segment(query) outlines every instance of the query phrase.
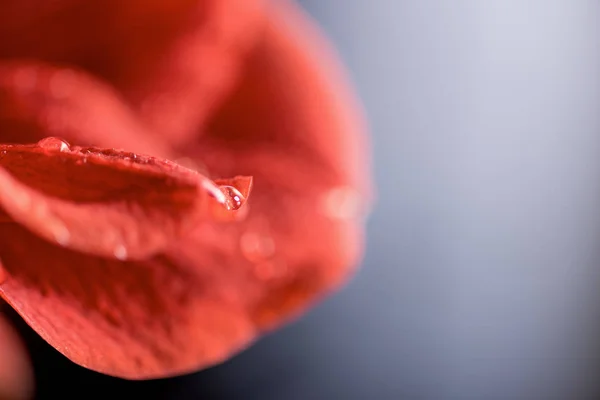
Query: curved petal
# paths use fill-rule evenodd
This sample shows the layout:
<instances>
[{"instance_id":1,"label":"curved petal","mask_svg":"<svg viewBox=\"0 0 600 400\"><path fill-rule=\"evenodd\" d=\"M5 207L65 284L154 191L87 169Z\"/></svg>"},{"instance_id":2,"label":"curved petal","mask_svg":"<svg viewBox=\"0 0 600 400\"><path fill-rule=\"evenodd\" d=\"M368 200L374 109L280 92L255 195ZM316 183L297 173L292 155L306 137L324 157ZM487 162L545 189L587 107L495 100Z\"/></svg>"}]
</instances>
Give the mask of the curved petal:
<instances>
[{"instance_id":1,"label":"curved petal","mask_svg":"<svg viewBox=\"0 0 600 400\"><path fill-rule=\"evenodd\" d=\"M362 250L363 219L370 197L365 130L360 111L330 53L314 29L291 3L281 2L267 10L265 27L251 52L236 88L195 141L184 135L173 140L184 156L205 162L213 176L256 175L255 187L244 211L238 210L246 219L229 221L199 220L198 224L178 241L173 241L159 254L144 260L125 261L92 255L47 241L18 224L0 224L0 255L10 278L0 285L0 293L42 337L75 362L104 373L131 378L151 378L186 372L219 362L250 343L262 330L274 327L299 312L342 281L358 261ZM218 184L238 183L239 179Z\"/></svg>"},{"instance_id":2,"label":"curved petal","mask_svg":"<svg viewBox=\"0 0 600 400\"><path fill-rule=\"evenodd\" d=\"M362 252L364 220L371 201L368 142L361 108L357 104L342 71L322 37L306 17L290 2L278 2L270 8L263 36L248 60L240 83L225 105L208 125L206 134L184 148L188 156L200 158L214 176L229 176L233 171L255 177L255 185L246 220L218 239L224 253L246 270L254 286L249 304L249 312L260 327L273 327L304 309L344 280L358 261Z\"/></svg>"},{"instance_id":3,"label":"curved petal","mask_svg":"<svg viewBox=\"0 0 600 400\"><path fill-rule=\"evenodd\" d=\"M165 139L160 137L141 123L135 113L114 88L83 71L67 67L38 62L15 60L0 63L0 143L30 143L49 136L56 136L82 144L98 146L107 148L111 147L126 148L130 151L151 154L157 157L172 158L171 147Z\"/></svg>"},{"instance_id":4,"label":"curved petal","mask_svg":"<svg viewBox=\"0 0 600 400\"><path fill-rule=\"evenodd\" d=\"M200 174L164 160L113 150L72 147L57 138L46 138L34 146L12 145L0 145L0 206L11 218L47 240L68 248L95 255L121 259L140 259L164 250L168 244L196 225L200 219L212 217L212 209L225 208L222 203L226 200L218 186Z\"/></svg>"},{"instance_id":5,"label":"curved petal","mask_svg":"<svg viewBox=\"0 0 600 400\"><path fill-rule=\"evenodd\" d=\"M116 87L133 107L141 113L143 120L161 133L174 137L185 136L207 115L233 83L242 57L252 44L261 24L263 0L141 0L124 2L120 0L62 0L47 2L24 0L0 2L0 59L43 60L48 63L83 69Z\"/></svg>"},{"instance_id":6,"label":"curved petal","mask_svg":"<svg viewBox=\"0 0 600 400\"><path fill-rule=\"evenodd\" d=\"M235 292L237 281L230 276L231 270L222 266L223 260L214 256L210 248L197 243L195 251L204 255L205 262L202 266L178 263L169 256L158 256L145 261L122 261L90 256L55 245L42 239L16 224L0 224L0 255L10 278L0 286L0 294L38 334L71 360L85 367L107 374L130 379L146 379L185 373L223 360L233 352L246 346L256 336L256 330L239 303L227 296L231 291Z\"/></svg>"},{"instance_id":7,"label":"curved petal","mask_svg":"<svg viewBox=\"0 0 600 400\"><path fill-rule=\"evenodd\" d=\"M138 76L128 82L130 86L124 90L141 115L142 120L162 135L167 136L172 144L179 144L187 140L221 103L236 81L246 55L257 39L264 23L264 0L203 0L186 22L188 26L157 59L152 60L153 67L142 80Z\"/></svg>"}]
</instances>

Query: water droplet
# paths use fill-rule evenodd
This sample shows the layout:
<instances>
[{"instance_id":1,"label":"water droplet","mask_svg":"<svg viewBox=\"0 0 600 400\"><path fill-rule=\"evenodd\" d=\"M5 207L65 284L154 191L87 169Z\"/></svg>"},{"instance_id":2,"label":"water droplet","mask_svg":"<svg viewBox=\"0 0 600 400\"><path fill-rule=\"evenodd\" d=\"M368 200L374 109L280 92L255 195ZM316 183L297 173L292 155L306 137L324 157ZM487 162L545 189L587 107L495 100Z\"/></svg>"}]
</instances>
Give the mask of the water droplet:
<instances>
[{"instance_id":1,"label":"water droplet","mask_svg":"<svg viewBox=\"0 0 600 400\"><path fill-rule=\"evenodd\" d=\"M275 252L275 243L271 236L254 231L250 231L243 234L240 238L240 248L242 253L247 260L254 263L262 261L273 256Z\"/></svg>"},{"instance_id":2,"label":"water droplet","mask_svg":"<svg viewBox=\"0 0 600 400\"><path fill-rule=\"evenodd\" d=\"M37 144L40 147L45 149L58 150L62 152L70 151L70 146L68 142L59 138L53 137L49 137L39 141Z\"/></svg>"},{"instance_id":3,"label":"water droplet","mask_svg":"<svg viewBox=\"0 0 600 400\"><path fill-rule=\"evenodd\" d=\"M114 250L114 256L118 259L122 261L127 259L128 253L126 248L122 245L118 245Z\"/></svg>"},{"instance_id":4,"label":"water droplet","mask_svg":"<svg viewBox=\"0 0 600 400\"><path fill-rule=\"evenodd\" d=\"M243 195L236 188L232 186L228 186L224 185L219 187L220 191L224 194L225 198L224 204L227 210L235 211L241 208L244 203L245 199Z\"/></svg>"},{"instance_id":5,"label":"water droplet","mask_svg":"<svg viewBox=\"0 0 600 400\"><path fill-rule=\"evenodd\" d=\"M362 203L360 194L353 187L342 186L344 187L335 187L326 192L322 199L322 210L324 214L331 218L346 220L353 219L360 217L362 209Z\"/></svg>"}]
</instances>

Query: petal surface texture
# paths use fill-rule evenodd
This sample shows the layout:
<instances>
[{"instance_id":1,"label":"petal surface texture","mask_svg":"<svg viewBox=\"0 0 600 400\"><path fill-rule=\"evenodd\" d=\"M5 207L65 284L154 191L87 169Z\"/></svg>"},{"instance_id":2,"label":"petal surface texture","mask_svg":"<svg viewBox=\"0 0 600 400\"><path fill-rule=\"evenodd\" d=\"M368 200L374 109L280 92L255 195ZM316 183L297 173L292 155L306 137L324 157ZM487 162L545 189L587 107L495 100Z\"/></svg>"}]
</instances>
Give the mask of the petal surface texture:
<instances>
[{"instance_id":1,"label":"petal surface texture","mask_svg":"<svg viewBox=\"0 0 600 400\"><path fill-rule=\"evenodd\" d=\"M219 363L251 344L260 334L294 318L346 280L361 259L365 218L371 199L369 149L362 112L333 53L311 22L293 3L227 0L134 2L123 8L118 1L66 1L49 3L34 12L31 1L13 2L0 17L0 38L39 25L15 41L0 40L0 142L17 144L0 146L0 256L6 278L0 285L0 295L49 343L77 364L103 373L131 379L147 379L187 373ZM104 19L116 25L115 31L92 27Z\"/></svg>"}]
</instances>

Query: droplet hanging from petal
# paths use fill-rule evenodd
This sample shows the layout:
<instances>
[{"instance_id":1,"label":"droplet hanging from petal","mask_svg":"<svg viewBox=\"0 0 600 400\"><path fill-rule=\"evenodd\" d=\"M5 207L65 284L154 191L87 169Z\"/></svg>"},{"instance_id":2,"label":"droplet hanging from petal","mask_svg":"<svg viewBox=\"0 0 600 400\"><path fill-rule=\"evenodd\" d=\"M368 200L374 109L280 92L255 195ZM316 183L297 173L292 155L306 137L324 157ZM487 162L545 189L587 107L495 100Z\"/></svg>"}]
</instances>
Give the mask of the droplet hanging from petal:
<instances>
[{"instance_id":1,"label":"droplet hanging from petal","mask_svg":"<svg viewBox=\"0 0 600 400\"><path fill-rule=\"evenodd\" d=\"M227 210L235 211L241 208L245 201L244 197L239 190L232 186L220 186L219 188L225 196L225 200L224 205Z\"/></svg>"},{"instance_id":2,"label":"droplet hanging from petal","mask_svg":"<svg viewBox=\"0 0 600 400\"><path fill-rule=\"evenodd\" d=\"M252 178L248 177L236 177L236 178L224 180L216 180L214 190L207 190L211 198L210 209L210 214L215 220L222 221L233 221L242 219L246 216L248 209L246 204L248 195L252 185Z\"/></svg>"}]
</instances>

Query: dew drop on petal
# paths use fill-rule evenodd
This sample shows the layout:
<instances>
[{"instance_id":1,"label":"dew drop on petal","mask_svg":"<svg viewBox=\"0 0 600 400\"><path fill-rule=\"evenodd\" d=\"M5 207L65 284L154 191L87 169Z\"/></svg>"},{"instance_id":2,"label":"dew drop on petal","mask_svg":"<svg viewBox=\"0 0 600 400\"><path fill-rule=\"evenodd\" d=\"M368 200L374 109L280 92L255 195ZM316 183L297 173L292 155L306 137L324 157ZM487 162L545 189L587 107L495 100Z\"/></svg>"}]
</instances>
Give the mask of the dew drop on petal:
<instances>
[{"instance_id":1,"label":"dew drop on petal","mask_svg":"<svg viewBox=\"0 0 600 400\"><path fill-rule=\"evenodd\" d=\"M114 256L118 259L122 261L127 259L128 253L126 248L122 245L117 245L119 246L116 246L113 252Z\"/></svg>"},{"instance_id":2,"label":"dew drop on petal","mask_svg":"<svg viewBox=\"0 0 600 400\"><path fill-rule=\"evenodd\" d=\"M55 137L49 137L41 140L37 143L38 146L45 149L56 150L64 152L70 151L70 146L68 142L62 139Z\"/></svg>"},{"instance_id":3,"label":"dew drop on petal","mask_svg":"<svg viewBox=\"0 0 600 400\"><path fill-rule=\"evenodd\" d=\"M219 187L220 191L224 194L225 198L224 203L223 203L227 210L235 211L241 208L245 201L244 196L235 187L231 186L224 185Z\"/></svg>"}]
</instances>

